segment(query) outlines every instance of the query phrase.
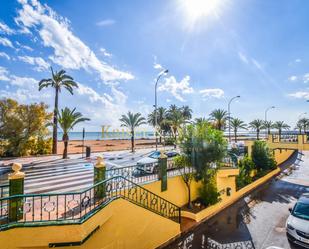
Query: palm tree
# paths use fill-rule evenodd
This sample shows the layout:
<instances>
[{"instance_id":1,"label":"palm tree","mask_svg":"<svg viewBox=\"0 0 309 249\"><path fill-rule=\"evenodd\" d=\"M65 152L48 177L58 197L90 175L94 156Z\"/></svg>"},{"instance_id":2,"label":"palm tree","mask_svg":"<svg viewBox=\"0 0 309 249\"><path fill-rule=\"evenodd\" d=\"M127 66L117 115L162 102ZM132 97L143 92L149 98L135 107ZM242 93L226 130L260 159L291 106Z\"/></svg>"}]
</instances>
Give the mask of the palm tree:
<instances>
[{"instance_id":1,"label":"palm tree","mask_svg":"<svg viewBox=\"0 0 309 249\"><path fill-rule=\"evenodd\" d=\"M309 119L307 118L301 118L303 119L299 119L298 122L299 126L302 126L304 132L306 132L307 128L309 125Z\"/></svg>"},{"instance_id":2,"label":"palm tree","mask_svg":"<svg viewBox=\"0 0 309 249\"><path fill-rule=\"evenodd\" d=\"M73 95L73 87L77 88L78 86L71 76L67 75L65 71L63 70L58 71L60 72L54 72L52 66L51 69L52 77L47 79L42 79L39 83L39 91L40 91L44 88L50 87L54 88L55 92L54 110L53 119L53 141L52 152L53 154L57 154L57 142L58 114L58 96L61 91L61 88L65 88L68 91Z\"/></svg>"},{"instance_id":3,"label":"palm tree","mask_svg":"<svg viewBox=\"0 0 309 249\"><path fill-rule=\"evenodd\" d=\"M297 130L298 129L300 135L302 132L303 125L298 121L296 124L295 130L296 129Z\"/></svg>"},{"instance_id":4,"label":"palm tree","mask_svg":"<svg viewBox=\"0 0 309 249\"><path fill-rule=\"evenodd\" d=\"M210 120L212 120L215 128L219 130L223 130L225 126L226 121L228 117L228 112L222 109L214 109L210 114Z\"/></svg>"},{"instance_id":5,"label":"palm tree","mask_svg":"<svg viewBox=\"0 0 309 249\"><path fill-rule=\"evenodd\" d=\"M263 124L264 128L267 129L267 134L270 135L271 129L274 128L274 125L272 121L267 121L265 120Z\"/></svg>"},{"instance_id":6,"label":"palm tree","mask_svg":"<svg viewBox=\"0 0 309 249\"><path fill-rule=\"evenodd\" d=\"M276 121L274 124L274 128L278 129L279 137L279 141L281 138L282 130L285 129L286 129L286 130L290 128L290 126L283 121Z\"/></svg>"},{"instance_id":7,"label":"palm tree","mask_svg":"<svg viewBox=\"0 0 309 249\"><path fill-rule=\"evenodd\" d=\"M131 135L131 151L134 152L134 142L135 128L143 124L146 124L145 119L144 117L141 117L141 113L131 113L130 111L126 114L128 115L122 115L120 119L121 125L122 127L126 127L130 129Z\"/></svg>"},{"instance_id":8,"label":"palm tree","mask_svg":"<svg viewBox=\"0 0 309 249\"><path fill-rule=\"evenodd\" d=\"M231 121L231 127L233 128L234 134L235 142L237 142L237 133L238 129L246 129L246 124L243 122L245 121L243 121L238 118L233 118Z\"/></svg>"},{"instance_id":9,"label":"palm tree","mask_svg":"<svg viewBox=\"0 0 309 249\"><path fill-rule=\"evenodd\" d=\"M259 135L262 128L263 130L264 126L264 121L259 119L257 119L253 120L253 121L249 123L249 127L255 130L257 135L257 140L259 140Z\"/></svg>"},{"instance_id":10,"label":"palm tree","mask_svg":"<svg viewBox=\"0 0 309 249\"><path fill-rule=\"evenodd\" d=\"M209 121L205 118L203 117L200 118L195 118L195 119L194 123L197 124L201 124Z\"/></svg>"},{"instance_id":11,"label":"palm tree","mask_svg":"<svg viewBox=\"0 0 309 249\"><path fill-rule=\"evenodd\" d=\"M160 138L159 136L160 142L159 140L160 144L162 139L162 134L164 130L164 122L166 122L166 115L167 113L165 108L163 107L159 107L157 110L157 123L159 131ZM155 109L153 112L148 115L148 123L156 128L155 125L156 124L155 119Z\"/></svg>"},{"instance_id":12,"label":"palm tree","mask_svg":"<svg viewBox=\"0 0 309 249\"><path fill-rule=\"evenodd\" d=\"M71 110L67 107L63 109L62 108L60 114L59 112L57 113L58 117L59 124L63 132L63 136L62 139L64 143L63 159L67 158L68 151L69 131L73 129L75 125L81 122L87 121L90 120L90 119L83 117L81 113L79 112L75 112L76 108L75 108Z\"/></svg>"},{"instance_id":13,"label":"palm tree","mask_svg":"<svg viewBox=\"0 0 309 249\"><path fill-rule=\"evenodd\" d=\"M190 107L186 105L187 106L182 106L181 110L185 120L190 120L192 117L192 112L193 112L191 108Z\"/></svg>"},{"instance_id":14,"label":"palm tree","mask_svg":"<svg viewBox=\"0 0 309 249\"><path fill-rule=\"evenodd\" d=\"M182 125L186 123L186 119L183 114L181 109L175 106L176 105L171 105L167 113L167 123L170 125L172 133L174 137L174 142L175 140L174 146L176 149L176 142L177 136L179 129Z\"/></svg>"}]
</instances>

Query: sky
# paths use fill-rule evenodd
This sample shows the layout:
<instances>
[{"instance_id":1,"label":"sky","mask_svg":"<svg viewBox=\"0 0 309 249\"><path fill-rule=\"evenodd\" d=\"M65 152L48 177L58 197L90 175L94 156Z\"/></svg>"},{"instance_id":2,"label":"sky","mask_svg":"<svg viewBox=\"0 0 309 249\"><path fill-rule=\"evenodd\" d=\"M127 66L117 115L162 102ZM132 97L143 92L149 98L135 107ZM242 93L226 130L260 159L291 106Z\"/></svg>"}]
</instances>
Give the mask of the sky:
<instances>
[{"instance_id":1,"label":"sky","mask_svg":"<svg viewBox=\"0 0 309 249\"><path fill-rule=\"evenodd\" d=\"M51 1L23 0L1 0L0 15L0 98L13 98L22 103L45 102L53 109L54 93L51 88L38 91L38 81L51 76L50 65L57 71L63 69L79 83L79 88L75 90L73 97L63 89L59 102L60 109L66 107L75 108L92 120L75 128L78 132L84 125L88 131L99 131L102 124L118 128L120 116L129 111L142 113L145 117L153 110L155 81L158 74L164 69L168 69L169 73L160 79L158 90L158 105L166 107L174 103L179 106L188 105L193 109L193 117L207 117L212 110L218 108L227 109L228 101L236 95L242 96L231 103L231 115L247 122L257 118L264 119L264 111L271 106L277 107L268 111L268 119L275 121L284 120L294 128L298 116L306 117L309 104L305 102L309 97L309 14L309 1L303 0L170 0L120 0L116 1L98 0L85 1L79 0Z\"/></svg>"}]
</instances>

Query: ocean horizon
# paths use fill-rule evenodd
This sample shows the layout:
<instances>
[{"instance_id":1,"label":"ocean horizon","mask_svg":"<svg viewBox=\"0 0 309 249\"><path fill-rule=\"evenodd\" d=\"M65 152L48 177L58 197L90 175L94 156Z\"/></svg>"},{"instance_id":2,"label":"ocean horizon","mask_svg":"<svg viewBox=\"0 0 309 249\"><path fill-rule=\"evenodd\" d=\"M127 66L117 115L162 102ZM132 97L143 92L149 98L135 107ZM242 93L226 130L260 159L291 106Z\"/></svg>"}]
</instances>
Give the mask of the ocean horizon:
<instances>
[{"instance_id":1,"label":"ocean horizon","mask_svg":"<svg viewBox=\"0 0 309 249\"><path fill-rule=\"evenodd\" d=\"M113 140L126 139L130 139L131 137L130 133L126 132L103 132L105 133L99 132L85 132L85 140L97 140L95 141L102 140ZM152 139L156 136L154 136L154 132L150 131L146 132L136 132L135 135L135 139ZM69 132L69 140L83 140L83 132ZM58 132L58 140L62 140L62 138L63 132Z\"/></svg>"}]
</instances>

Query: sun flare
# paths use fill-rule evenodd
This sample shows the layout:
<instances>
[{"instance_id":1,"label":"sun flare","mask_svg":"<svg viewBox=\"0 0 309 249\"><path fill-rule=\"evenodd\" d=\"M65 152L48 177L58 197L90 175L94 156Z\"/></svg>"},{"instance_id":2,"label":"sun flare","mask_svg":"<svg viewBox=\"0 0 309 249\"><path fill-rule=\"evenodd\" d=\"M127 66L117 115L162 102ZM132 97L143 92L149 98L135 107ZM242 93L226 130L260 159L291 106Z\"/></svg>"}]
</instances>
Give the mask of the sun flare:
<instances>
[{"instance_id":1,"label":"sun flare","mask_svg":"<svg viewBox=\"0 0 309 249\"><path fill-rule=\"evenodd\" d=\"M202 18L209 17L218 17L220 11L221 11L222 7L224 4L225 0L181 0L184 10L185 11L187 16L191 22L194 22Z\"/></svg>"}]
</instances>

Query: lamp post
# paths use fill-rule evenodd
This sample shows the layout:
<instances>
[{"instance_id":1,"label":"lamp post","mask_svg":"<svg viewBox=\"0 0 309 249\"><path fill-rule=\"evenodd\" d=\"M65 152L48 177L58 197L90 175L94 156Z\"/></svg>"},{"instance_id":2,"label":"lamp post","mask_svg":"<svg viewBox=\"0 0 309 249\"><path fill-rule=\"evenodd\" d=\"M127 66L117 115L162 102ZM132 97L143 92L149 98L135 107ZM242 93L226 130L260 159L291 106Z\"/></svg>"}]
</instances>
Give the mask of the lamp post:
<instances>
[{"instance_id":1,"label":"lamp post","mask_svg":"<svg viewBox=\"0 0 309 249\"><path fill-rule=\"evenodd\" d=\"M161 77L162 76L168 73L169 72L167 68L166 70L161 71L158 75L156 80L155 87L155 106L154 104L155 110L155 129L156 145L156 151L158 146L157 131L157 87L159 80Z\"/></svg>"},{"instance_id":2,"label":"lamp post","mask_svg":"<svg viewBox=\"0 0 309 249\"><path fill-rule=\"evenodd\" d=\"M272 107L268 107L265 111L265 121L267 121L267 114L270 109L274 109L276 107L274 106L270 106Z\"/></svg>"},{"instance_id":3,"label":"lamp post","mask_svg":"<svg viewBox=\"0 0 309 249\"><path fill-rule=\"evenodd\" d=\"M236 96L230 99L228 103L228 112L229 126L229 144L231 141L231 122L230 124L231 120L230 106L232 101L237 98L240 98L239 94L238 96Z\"/></svg>"},{"instance_id":4,"label":"lamp post","mask_svg":"<svg viewBox=\"0 0 309 249\"><path fill-rule=\"evenodd\" d=\"M271 106L267 108L266 108L265 112L265 116L264 120L266 123L267 119L267 115L268 111L275 108L275 106ZM267 138L268 130L266 126L265 129L265 138Z\"/></svg>"}]
</instances>

